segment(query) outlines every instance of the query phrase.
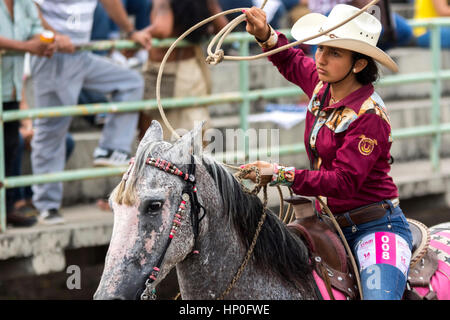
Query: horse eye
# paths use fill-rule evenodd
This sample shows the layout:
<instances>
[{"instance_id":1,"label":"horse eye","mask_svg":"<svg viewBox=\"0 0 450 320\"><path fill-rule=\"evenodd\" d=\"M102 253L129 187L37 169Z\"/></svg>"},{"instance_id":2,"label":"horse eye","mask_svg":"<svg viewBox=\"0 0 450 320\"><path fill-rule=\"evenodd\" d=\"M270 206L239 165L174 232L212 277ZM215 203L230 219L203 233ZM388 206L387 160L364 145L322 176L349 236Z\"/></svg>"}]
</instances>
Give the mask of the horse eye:
<instances>
[{"instance_id":1,"label":"horse eye","mask_svg":"<svg viewBox=\"0 0 450 320\"><path fill-rule=\"evenodd\" d=\"M163 204L163 202L161 201L153 201L148 204L147 211L149 213L153 213L158 211L162 208Z\"/></svg>"}]
</instances>

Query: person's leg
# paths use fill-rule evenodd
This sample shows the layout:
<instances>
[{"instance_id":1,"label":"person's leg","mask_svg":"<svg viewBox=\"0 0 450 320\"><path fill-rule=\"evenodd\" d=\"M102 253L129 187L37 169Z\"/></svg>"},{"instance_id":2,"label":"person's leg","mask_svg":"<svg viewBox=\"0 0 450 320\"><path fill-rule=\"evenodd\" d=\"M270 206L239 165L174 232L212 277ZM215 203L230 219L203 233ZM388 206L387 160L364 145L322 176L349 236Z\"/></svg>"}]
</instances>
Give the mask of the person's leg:
<instances>
[{"instance_id":1,"label":"person's leg","mask_svg":"<svg viewBox=\"0 0 450 320\"><path fill-rule=\"evenodd\" d=\"M71 121L71 117L63 117L61 118L54 118L36 119L34 126L35 130L31 143L32 149L31 154L31 158L33 174L40 174L64 171L65 163L66 145L65 141L67 132ZM54 183L40 184L32 186L33 196L33 205L40 211L52 209L59 209L61 205L63 194L63 185L61 181ZM53 106L59 106L63 104L56 93L52 92L37 96L37 101L40 105Z\"/></svg>"},{"instance_id":2,"label":"person's leg","mask_svg":"<svg viewBox=\"0 0 450 320\"><path fill-rule=\"evenodd\" d=\"M14 164L17 157L17 154L19 142L19 121L14 121L10 122L4 122L4 141L5 171L5 177L14 176ZM15 189L6 189L6 212L9 213L13 211L14 207L15 197ZM12 110L18 110L18 102L8 102L3 104L3 111Z\"/></svg>"},{"instance_id":3,"label":"person's leg","mask_svg":"<svg viewBox=\"0 0 450 320\"><path fill-rule=\"evenodd\" d=\"M107 97L105 95L98 92L87 90L83 89L85 90L81 90L78 100L78 104L86 104L103 103L107 103L108 101ZM92 115L82 117L89 123L94 126L101 125L103 124L104 119L106 116L106 114L102 113L98 114Z\"/></svg>"},{"instance_id":4,"label":"person's leg","mask_svg":"<svg viewBox=\"0 0 450 320\"><path fill-rule=\"evenodd\" d=\"M33 57L31 65L36 108L42 108L66 105L76 105L81 88L81 84L86 71L83 65L83 57L86 53L77 53L75 54L56 54L50 59ZM35 119L34 124L35 131L31 143L31 158L33 174L53 173L64 170L65 165L66 147L65 139L72 117L57 117L55 118L43 118ZM38 210L42 212L51 209L59 209L62 201L63 193L63 187L62 182L36 185L33 186L33 203Z\"/></svg>"},{"instance_id":5,"label":"person's leg","mask_svg":"<svg viewBox=\"0 0 450 320\"><path fill-rule=\"evenodd\" d=\"M75 146L75 142L71 134L69 133L66 134L66 138L65 140L66 146L65 161L67 162L69 159L73 151Z\"/></svg>"},{"instance_id":6,"label":"person's leg","mask_svg":"<svg viewBox=\"0 0 450 320\"><path fill-rule=\"evenodd\" d=\"M12 175L15 176L20 176L22 171L22 159L24 151L25 146L25 142L21 134L19 133L18 135L16 156L14 160L14 164ZM17 204L20 202L24 202L25 200L24 187L19 187L11 189L14 194L14 203ZM5 127L5 131L6 133L6 129Z\"/></svg>"},{"instance_id":7,"label":"person's leg","mask_svg":"<svg viewBox=\"0 0 450 320\"><path fill-rule=\"evenodd\" d=\"M450 48L450 27L441 27L441 47L446 49Z\"/></svg>"},{"instance_id":8,"label":"person's leg","mask_svg":"<svg viewBox=\"0 0 450 320\"><path fill-rule=\"evenodd\" d=\"M409 45L413 42L413 34L412 27L408 24L407 20L398 14L395 13L394 16L395 22L395 26L396 42L394 45L398 46L402 46Z\"/></svg>"},{"instance_id":9,"label":"person's leg","mask_svg":"<svg viewBox=\"0 0 450 320\"><path fill-rule=\"evenodd\" d=\"M418 37L417 38L417 44L419 47L428 48L430 45L430 39L431 33L432 32L428 31L426 33Z\"/></svg>"},{"instance_id":10,"label":"person's leg","mask_svg":"<svg viewBox=\"0 0 450 320\"><path fill-rule=\"evenodd\" d=\"M450 48L450 27L441 27L440 33L441 43L441 47L444 48ZM418 37L417 38L417 45L421 47L429 48L431 44L431 32L429 29L426 33Z\"/></svg>"},{"instance_id":11,"label":"person's leg","mask_svg":"<svg viewBox=\"0 0 450 320\"><path fill-rule=\"evenodd\" d=\"M353 253L359 268L364 299L381 299L386 300L397 299L401 299L405 288L411 255L412 241L412 235L407 220L398 204L395 208L393 203L389 200L385 200L379 203L389 204L385 215L379 219L365 223L342 228L345 237ZM351 220L350 215L345 216Z\"/></svg>"},{"instance_id":12,"label":"person's leg","mask_svg":"<svg viewBox=\"0 0 450 320\"><path fill-rule=\"evenodd\" d=\"M397 268L388 264L374 264L363 270L360 275L363 291L363 296L364 300L401 300L406 286L406 276Z\"/></svg>"},{"instance_id":13,"label":"person's leg","mask_svg":"<svg viewBox=\"0 0 450 320\"><path fill-rule=\"evenodd\" d=\"M416 45L416 40L413 34L412 27L408 24L407 20L398 14L394 14L394 27L395 39L385 39L384 34L384 30L382 30L378 44L378 47L383 50L388 50L394 47L399 46L411 46Z\"/></svg>"},{"instance_id":14,"label":"person's leg","mask_svg":"<svg viewBox=\"0 0 450 320\"><path fill-rule=\"evenodd\" d=\"M367 235L360 240L355 248L357 261L361 271L360 272L361 283L363 290L363 298L366 300L400 300L406 287L407 277L411 255L410 247L407 242L399 235L388 232L377 232L372 234Z\"/></svg>"},{"instance_id":15,"label":"person's leg","mask_svg":"<svg viewBox=\"0 0 450 320\"><path fill-rule=\"evenodd\" d=\"M83 86L83 88L100 92L105 94L112 93L112 100L115 102L134 101L138 101L142 100L143 92L143 81L142 77L138 72L116 64L112 63L109 59L90 54L89 61L86 66L87 74ZM107 115L99 144L102 149L119 150L130 153L131 149L131 144L135 136L138 119L138 112L133 112L129 113L116 113Z\"/></svg>"},{"instance_id":16,"label":"person's leg","mask_svg":"<svg viewBox=\"0 0 450 320\"><path fill-rule=\"evenodd\" d=\"M5 176L8 177L13 175L14 171L14 163L17 157L17 149L19 142L19 121L14 121L4 123L4 142L3 140L5 151L4 150L5 162ZM31 216L27 216L15 209L14 204L15 204L14 189L6 189L6 216L7 224L10 225L20 227L28 227L34 225L37 221L36 217ZM18 102L3 103L3 110L18 110Z\"/></svg>"}]
</instances>

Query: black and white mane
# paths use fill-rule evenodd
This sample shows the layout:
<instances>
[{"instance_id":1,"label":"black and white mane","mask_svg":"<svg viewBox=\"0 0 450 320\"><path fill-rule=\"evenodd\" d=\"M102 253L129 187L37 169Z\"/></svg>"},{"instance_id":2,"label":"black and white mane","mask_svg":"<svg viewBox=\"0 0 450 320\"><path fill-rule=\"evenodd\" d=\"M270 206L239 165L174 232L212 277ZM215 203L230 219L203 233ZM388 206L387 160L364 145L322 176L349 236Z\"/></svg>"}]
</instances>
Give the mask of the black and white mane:
<instances>
[{"instance_id":1,"label":"black and white mane","mask_svg":"<svg viewBox=\"0 0 450 320\"><path fill-rule=\"evenodd\" d=\"M301 282L303 286L311 281L311 268L309 262L309 254L308 250L302 241L296 236L291 233L283 222L269 209L267 209L267 216L255 246L253 257L256 267L266 271L271 270L283 280L296 283ZM203 157L203 164L208 172L216 183L223 201L224 211L228 216L230 223L236 230L240 239L247 249L248 249L253 239L259 221L263 212L263 204L257 196L244 192L236 178L221 165L209 158Z\"/></svg>"}]
</instances>

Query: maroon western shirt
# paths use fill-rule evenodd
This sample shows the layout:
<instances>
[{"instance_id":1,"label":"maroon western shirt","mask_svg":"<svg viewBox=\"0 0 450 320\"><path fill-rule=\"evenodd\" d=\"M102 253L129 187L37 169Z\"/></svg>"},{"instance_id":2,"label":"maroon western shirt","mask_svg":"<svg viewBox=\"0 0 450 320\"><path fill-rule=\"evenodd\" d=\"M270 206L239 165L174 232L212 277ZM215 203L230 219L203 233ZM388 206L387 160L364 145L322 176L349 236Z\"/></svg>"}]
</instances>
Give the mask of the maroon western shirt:
<instances>
[{"instance_id":1,"label":"maroon western shirt","mask_svg":"<svg viewBox=\"0 0 450 320\"><path fill-rule=\"evenodd\" d=\"M322 111L316 119L321 99L328 84L320 82L316 69L314 60L304 54L302 50L291 48L268 57L286 79L301 87L311 100L309 104L306 120L304 139L309 159L312 160L315 170L296 170L294 182L291 189L297 194L307 196L321 196L326 198L326 203L333 213L342 213L368 204L398 197L398 190L392 179L388 174L390 170L390 149L392 142L390 122L383 101L374 90L372 84L365 85L352 93L337 103L329 105L330 92L325 99ZM277 47L287 44L289 40L282 34L278 33L278 40Z\"/></svg>"}]
</instances>

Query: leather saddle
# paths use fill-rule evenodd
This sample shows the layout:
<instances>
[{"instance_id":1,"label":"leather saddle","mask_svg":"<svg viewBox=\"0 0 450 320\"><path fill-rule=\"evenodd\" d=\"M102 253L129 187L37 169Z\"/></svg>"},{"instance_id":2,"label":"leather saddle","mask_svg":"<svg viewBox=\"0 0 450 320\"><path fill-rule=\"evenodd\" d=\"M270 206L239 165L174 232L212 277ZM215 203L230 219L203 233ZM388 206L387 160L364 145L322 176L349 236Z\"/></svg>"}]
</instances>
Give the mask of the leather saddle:
<instances>
[{"instance_id":1,"label":"leather saddle","mask_svg":"<svg viewBox=\"0 0 450 320\"><path fill-rule=\"evenodd\" d=\"M299 215L296 211L296 216L302 216L286 225L290 231L304 240L310 251L311 257L311 261L317 274L321 277L325 284L330 297L334 299L332 288L341 292L349 299L355 299L359 296L355 273L358 270L353 270L348 255L336 229L328 216L315 214L309 215ZM432 250L428 250L430 239L430 233L427 227L416 220L408 219L413 237L413 250L410 266L407 288L404 295L404 299L435 299L434 291L430 290L430 294L422 298L413 288L418 286L429 287L431 278L436 271L438 266L437 256ZM311 200L300 196L295 196L284 200L294 206L294 210L297 210L296 205L308 205L313 206Z\"/></svg>"},{"instance_id":2,"label":"leather saddle","mask_svg":"<svg viewBox=\"0 0 450 320\"><path fill-rule=\"evenodd\" d=\"M303 239L307 245L311 254L311 261L315 270L325 283L329 296L334 299L331 287L342 292L350 299L356 299L358 292L356 280L353 270L350 269L351 264L341 240L333 226L324 219L319 219L315 214L314 216L297 219L287 225L288 229L295 234Z\"/></svg>"}]
</instances>

